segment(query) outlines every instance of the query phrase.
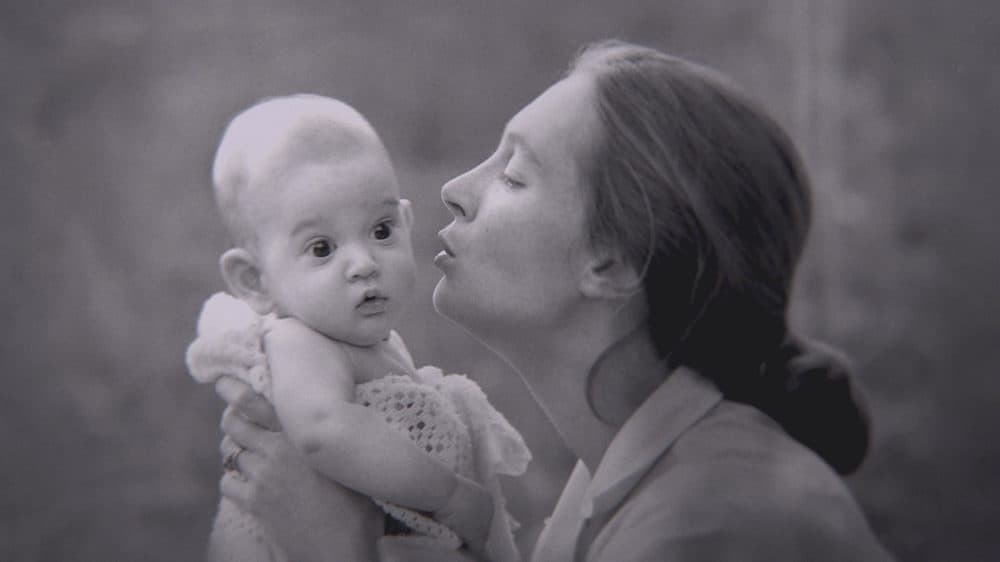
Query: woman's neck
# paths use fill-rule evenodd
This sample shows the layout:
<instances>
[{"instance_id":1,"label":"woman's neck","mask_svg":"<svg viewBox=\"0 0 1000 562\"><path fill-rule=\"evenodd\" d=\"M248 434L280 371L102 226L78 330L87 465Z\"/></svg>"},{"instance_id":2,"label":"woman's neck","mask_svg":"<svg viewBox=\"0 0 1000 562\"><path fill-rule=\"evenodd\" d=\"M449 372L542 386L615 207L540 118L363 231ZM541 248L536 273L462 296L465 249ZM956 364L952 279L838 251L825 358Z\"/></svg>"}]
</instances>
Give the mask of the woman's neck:
<instances>
[{"instance_id":1,"label":"woman's neck","mask_svg":"<svg viewBox=\"0 0 1000 562\"><path fill-rule=\"evenodd\" d=\"M532 338L525 337L505 350L494 349L519 373L569 449L594 472L617 430L660 383L665 375L652 343L644 316L620 314L609 318L600 318L600 322L574 322L558 333Z\"/></svg>"}]
</instances>

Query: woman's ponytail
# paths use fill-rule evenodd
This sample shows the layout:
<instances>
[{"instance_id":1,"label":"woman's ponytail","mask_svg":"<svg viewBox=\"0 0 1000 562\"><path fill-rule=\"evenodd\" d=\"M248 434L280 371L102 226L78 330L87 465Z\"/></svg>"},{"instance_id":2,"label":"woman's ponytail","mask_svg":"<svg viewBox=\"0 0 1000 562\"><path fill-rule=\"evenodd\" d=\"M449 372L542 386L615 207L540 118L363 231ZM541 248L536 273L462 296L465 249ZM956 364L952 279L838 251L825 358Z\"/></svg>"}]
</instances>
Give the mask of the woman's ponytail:
<instances>
[{"instance_id":1,"label":"woman's ponytail","mask_svg":"<svg viewBox=\"0 0 1000 562\"><path fill-rule=\"evenodd\" d=\"M840 474L848 474L855 471L861 465L870 444L870 416L863 399L852 381L851 366L844 355L830 346L790 333L776 351L761 367L761 383L758 388L753 404L776 420L790 435L820 455Z\"/></svg>"}]
</instances>

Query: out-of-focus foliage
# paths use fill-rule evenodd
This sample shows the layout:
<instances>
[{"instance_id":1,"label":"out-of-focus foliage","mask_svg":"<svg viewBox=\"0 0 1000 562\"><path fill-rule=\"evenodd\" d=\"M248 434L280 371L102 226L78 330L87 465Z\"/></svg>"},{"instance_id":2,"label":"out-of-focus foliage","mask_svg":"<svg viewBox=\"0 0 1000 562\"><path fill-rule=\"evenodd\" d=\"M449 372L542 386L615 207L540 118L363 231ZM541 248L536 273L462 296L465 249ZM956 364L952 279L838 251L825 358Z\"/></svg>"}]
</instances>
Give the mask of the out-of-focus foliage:
<instances>
[{"instance_id":1,"label":"out-of-focus foliage","mask_svg":"<svg viewBox=\"0 0 1000 562\"><path fill-rule=\"evenodd\" d=\"M221 287L215 260L227 244L208 192L208 170L215 143L229 116L263 96L306 91L341 97L367 115L384 136L417 217L415 248L421 267L417 297L401 329L419 361L471 373L526 437L537 458L526 477L505 481L525 546L531 544L572 462L536 406L508 368L432 311L429 295L438 276L430 263L446 213L438 201L438 186L490 152L506 119L559 76L575 50L586 41L615 36L655 46L714 65L741 82L787 126L806 156L816 184L816 228L800 279L794 317L803 330L841 345L854 357L876 421L875 452L851 482L877 531L893 551L906 560L981 560L991 558L1000 517L1000 452L990 432L1000 420L996 318L1000 317L996 165L1000 90L998 4L980 0L949 7L931 0L829 3L813 0L606 3L317 1L171 2L101 0L84 4L52 1L8 3L0 10L0 182L0 244L4 258L2 303L10 318L1 342L4 389L0 406L0 560L199 560L217 499L219 403L210 388L196 386L184 372L183 356L201 300Z\"/></svg>"}]
</instances>

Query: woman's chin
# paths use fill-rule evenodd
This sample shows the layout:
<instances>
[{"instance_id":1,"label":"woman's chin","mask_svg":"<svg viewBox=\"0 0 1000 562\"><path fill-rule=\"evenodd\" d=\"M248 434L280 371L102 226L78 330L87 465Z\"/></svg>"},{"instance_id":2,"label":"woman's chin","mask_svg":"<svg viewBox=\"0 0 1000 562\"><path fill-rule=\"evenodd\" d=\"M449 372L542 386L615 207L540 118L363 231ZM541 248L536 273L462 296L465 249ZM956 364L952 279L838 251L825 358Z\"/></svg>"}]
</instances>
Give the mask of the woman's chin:
<instances>
[{"instance_id":1,"label":"woman's chin","mask_svg":"<svg viewBox=\"0 0 1000 562\"><path fill-rule=\"evenodd\" d=\"M449 290L447 286L447 277L442 277L438 282L435 287L432 294L432 303L437 313L446 318L453 319L451 312L449 297Z\"/></svg>"},{"instance_id":2,"label":"woman's chin","mask_svg":"<svg viewBox=\"0 0 1000 562\"><path fill-rule=\"evenodd\" d=\"M435 287L432 296L432 302L435 309L441 316L450 320L466 330L470 330L470 314L474 316L475 300L462 299L446 276L442 277Z\"/></svg>"}]
</instances>

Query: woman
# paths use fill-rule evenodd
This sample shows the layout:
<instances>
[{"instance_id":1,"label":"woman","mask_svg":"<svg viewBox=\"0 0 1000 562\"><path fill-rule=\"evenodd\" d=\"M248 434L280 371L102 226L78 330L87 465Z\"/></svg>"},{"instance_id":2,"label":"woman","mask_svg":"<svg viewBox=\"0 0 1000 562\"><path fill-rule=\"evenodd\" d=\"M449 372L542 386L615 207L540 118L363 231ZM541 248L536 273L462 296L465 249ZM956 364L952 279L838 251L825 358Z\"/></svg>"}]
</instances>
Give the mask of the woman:
<instances>
[{"instance_id":1,"label":"woman","mask_svg":"<svg viewBox=\"0 0 1000 562\"><path fill-rule=\"evenodd\" d=\"M478 166L442 187L442 198L455 218L440 234L445 250L434 260L444 274L434 293L435 308L512 364L579 461L530 559L535 560L881 560L889 558L872 534L858 506L835 472L849 473L861 463L868 445L868 422L852 395L844 370L828 355L790 337L786 320L791 280L808 231L810 208L807 179L791 142L773 121L713 71L645 48L611 41L585 48L568 74L509 120L497 151ZM222 490L275 528L279 540L297 541L299 559L319 558L343 537L325 535L331 514L346 497L342 488L297 475L301 469L280 434L263 430L272 414L242 387L226 382L218 392L233 405L222 426L248 452L238 458L245 477L227 476ZM423 559L384 542L383 558Z\"/></svg>"}]
</instances>

